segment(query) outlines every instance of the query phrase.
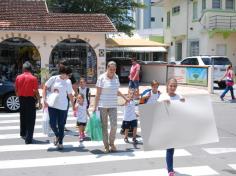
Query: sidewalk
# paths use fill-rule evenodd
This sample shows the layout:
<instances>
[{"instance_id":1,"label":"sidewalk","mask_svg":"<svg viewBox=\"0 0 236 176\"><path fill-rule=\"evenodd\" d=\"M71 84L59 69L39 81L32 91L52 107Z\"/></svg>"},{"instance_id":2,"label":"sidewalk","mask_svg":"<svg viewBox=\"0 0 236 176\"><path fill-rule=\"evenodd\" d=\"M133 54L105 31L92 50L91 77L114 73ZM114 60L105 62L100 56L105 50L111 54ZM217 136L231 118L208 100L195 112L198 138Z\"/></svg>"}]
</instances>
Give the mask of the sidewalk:
<instances>
[{"instance_id":1,"label":"sidewalk","mask_svg":"<svg viewBox=\"0 0 236 176\"><path fill-rule=\"evenodd\" d=\"M209 94L207 90L207 88L203 87L182 85L178 85L177 91L176 91L177 93L182 95L193 94ZM141 93L145 90L151 88L149 84L142 83L139 88L139 92ZM119 89L123 94L127 94L128 90L128 84L121 84L120 89ZM91 95L94 96L95 96L96 90L95 85L89 85L91 91ZM164 85L160 85L158 89L163 93L167 92L166 91L166 86Z\"/></svg>"}]
</instances>

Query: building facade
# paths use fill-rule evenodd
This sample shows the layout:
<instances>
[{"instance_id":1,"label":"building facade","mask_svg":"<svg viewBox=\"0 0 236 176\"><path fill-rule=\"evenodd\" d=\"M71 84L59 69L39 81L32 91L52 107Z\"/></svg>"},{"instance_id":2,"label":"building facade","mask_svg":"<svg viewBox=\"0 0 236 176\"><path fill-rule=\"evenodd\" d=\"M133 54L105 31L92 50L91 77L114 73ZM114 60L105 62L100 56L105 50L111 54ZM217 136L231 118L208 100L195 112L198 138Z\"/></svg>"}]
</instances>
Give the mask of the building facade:
<instances>
[{"instance_id":1,"label":"building facade","mask_svg":"<svg viewBox=\"0 0 236 176\"><path fill-rule=\"evenodd\" d=\"M164 7L164 37L165 43L170 45L168 53L168 60L173 61L180 60L188 56L201 55L221 55L228 56L234 65L236 65L236 7L235 0L156 0L155 4Z\"/></svg>"},{"instance_id":2,"label":"building facade","mask_svg":"<svg viewBox=\"0 0 236 176\"><path fill-rule=\"evenodd\" d=\"M34 74L39 77L39 81L44 81L48 78L49 72L57 70L57 67L60 60L65 59L71 67L76 78L85 77L89 83L95 83L97 76L105 71L106 64L105 43L105 34L116 32L116 29L108 17L104 14L73 14L51 13L48 10L46 2L43 0L1 0L0 5L0 79L14 81L16 75L22 72L21 68L23 63L28 60L33 64L33 68Z\"/></svg>"},{"instance_id":3,"label":"building facade","mask_svg":"<svg viewBox=\"0 0 236 176\"><path fill-rule=\"evenodd\" d=\"M137 10L133 12L133 14L135 21L135 29L136 29L135 33L136 33L141 37L147 39L153 40L154 41L163 43L164 42L163 37L163 12L162 7L156 6L153 1L154 0L137 0L137 2L145 4L146 8L142 9L135 9Z\"/></svg>"}]
</instances>

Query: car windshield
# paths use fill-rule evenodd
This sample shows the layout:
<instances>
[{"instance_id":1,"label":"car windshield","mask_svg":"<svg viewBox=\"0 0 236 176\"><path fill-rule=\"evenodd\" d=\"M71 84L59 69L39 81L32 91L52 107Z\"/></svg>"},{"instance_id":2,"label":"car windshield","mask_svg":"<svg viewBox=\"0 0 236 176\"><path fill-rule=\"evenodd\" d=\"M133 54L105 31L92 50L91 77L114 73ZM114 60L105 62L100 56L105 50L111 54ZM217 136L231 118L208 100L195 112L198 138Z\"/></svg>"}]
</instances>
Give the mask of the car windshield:
<instances>
[{"instance_id":1,"label":"car windshield","mask_svg":"<svg viewBox=\"0 0 236 176\"><path fill-rule=\"evenodd\" d=\"M211 59L215 60L213 61L215 62L211 64L218 65L230 65L231 63L229 59L225 57L215 57Z\"/></svg>"}]
</instances>

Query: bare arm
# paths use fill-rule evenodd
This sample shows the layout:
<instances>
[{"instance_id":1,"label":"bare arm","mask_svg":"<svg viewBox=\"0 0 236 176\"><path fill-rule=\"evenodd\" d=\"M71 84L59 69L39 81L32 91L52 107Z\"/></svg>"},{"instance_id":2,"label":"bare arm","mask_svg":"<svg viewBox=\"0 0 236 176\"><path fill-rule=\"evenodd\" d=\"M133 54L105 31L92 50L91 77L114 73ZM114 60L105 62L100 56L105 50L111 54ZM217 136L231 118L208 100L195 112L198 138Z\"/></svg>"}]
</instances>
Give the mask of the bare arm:
<instances>
[{"instance_id":1,"label":"bare arm","mask_svg":"<svg viewBox=\"0 0 236 176\"><path fill-rule=\"evenodd\" d=\"M97 108L99 100L100 100L100 97L102 89L101 87L97 87L96 92L95 99L94 108L93 112L95 112Z\"/></svg>"},{"instance_id":2,"label":"bare arm","mask_svg":"<svg viewBox=\"0 0 236 176\"><path fill-rule=\"evenodd\" d=\"M46 90L49 88L45 85L44 84L42 92L43 104L44 107L48 107L48 105L46 101Z\"/></svg>"},{"instance_id":3,"label":"bare arm","mask_svg":"<svg viewBox=\"0 0 236 176\"><path fill-rule=\"evenodd\" d=\"M140 70L141 69L138 69L135 74L133 78L134 81L139 74Z\"/></svg>"},{"instance_id":4,"label":"bare arm","mask_svg":"<svg viewBox=\"0 0 236 176\"><path fill-rule=\"evenodd\" d=\"M75 110L75 105L74 101L73 96L72 94L68 94L68 96L70 100L73 110L74 112Z\"/></svg>"},{"instance_id":5,"label":"bare arm","mask_svg":"<svg viewBox=\"0 0 236 176\"><path fill-rule=\"evenodd\" d=\"M76 97L78 94L78 86L77 82L72 85L72 89L73 89Z\"/></svg>"},{"instance_id":6,"label":"bare arm","mask_svg":"<svg viewBox=\"0 0 236 176\"><path fill-rule=\"evenodd\" d=\"M128 100L118 89L118 91L117 95L122 97L125 101L129 101Z\"/></svg>"},{"instance_id":7,"label":"bare arm","mask_svg":"<svg viewBox=\"0 0 236 176\"><path fill-rule=\"evenodd\" d=\"M90 115L88 109L86 110L87 112L88 117L90 117Z\"/></svg>"}]
</instances>

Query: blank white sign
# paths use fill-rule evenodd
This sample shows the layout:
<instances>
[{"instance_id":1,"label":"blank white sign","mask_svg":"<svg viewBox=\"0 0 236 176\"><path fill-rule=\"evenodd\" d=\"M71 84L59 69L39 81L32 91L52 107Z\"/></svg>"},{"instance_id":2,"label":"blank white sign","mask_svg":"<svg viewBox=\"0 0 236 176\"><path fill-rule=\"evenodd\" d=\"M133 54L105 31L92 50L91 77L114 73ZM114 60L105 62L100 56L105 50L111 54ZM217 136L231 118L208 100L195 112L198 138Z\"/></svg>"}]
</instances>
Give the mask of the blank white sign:
<instances>
[{"instance_id":1,"label":"blank white sign","mask_svg":"<svg viewBox=\"0 0 236 176\"><path fill-rule=\"evenodd\" d=\"M185 96L185 102L180 102L179 100L171 101L169 105L165 102L158 102L155 104L148 104L140 105L139 108L141 127L141 132L144 144L144 150L153 150L162 149L183 147L211 143L218 142L219 140L214 117L212 105L210 99L208 95L192 95L190 96Z\"/></svg>"}]
</instances>

